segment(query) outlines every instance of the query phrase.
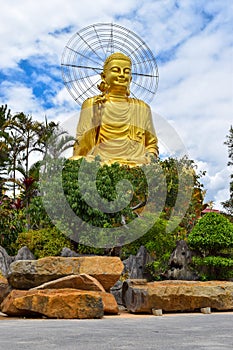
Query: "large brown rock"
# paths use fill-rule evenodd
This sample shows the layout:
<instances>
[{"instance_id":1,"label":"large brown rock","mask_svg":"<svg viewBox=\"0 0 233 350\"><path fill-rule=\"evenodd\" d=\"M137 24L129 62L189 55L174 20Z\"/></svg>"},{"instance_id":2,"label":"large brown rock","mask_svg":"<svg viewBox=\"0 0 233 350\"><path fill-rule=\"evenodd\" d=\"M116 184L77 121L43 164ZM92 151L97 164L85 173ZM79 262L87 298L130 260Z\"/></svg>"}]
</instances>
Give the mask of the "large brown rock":
<instances>
[{"instance_id":1,"label":"large brown rock","mask_svg":"<svg viewBox=\"0 0 233 350\"><path fill-rule=\"evenodd\" d=\"M64 289L54 290L49 289L47 290L36 290L32 291L12 290L10 294L6 297L1 306L4 313L10 316L45 316L49 318L55 318L70 319L77 318L82 319L99 318L103 317L104 311L102 297L95 292L81 291L73 289Z\"/></svg>"},{"instance_id":2,"label":"large brown rock","mask_svg":"<svg viewBox=\"0 0 233 350\"><path fill-rule=\"evenodd\" d=\"M152 282L147 283L143 280L126 280L123 285L123 301L128 311L135 313L145 312L146 313L151 313L153 309L161 309L165 311L194 311L192 310L208 307L218 310L233 310L233 282L215 281L204 282L194 281L174 281Z\"/></svg>"},{"instance_id":3,"label":"large brown rock","mask_svg":"<svg viewBox=\"0 0 233 350\"><path fill-rule=\"evenodd\" d=\"M104 314L106 314L117 315L119 312L119 308L117 302L115 298L111 293L103 292L90 292L94 294L94 295L98 295L101 296L103 303L104 310Z\"/></svg>"},{"instance_id":4,"label":"large brown rock","mask_svg":"<svg viewBox=\"0 0 233 350\"><path fill-rule=\"evenodd\" d=\"M60 289L69 288L83 290L93 291L93 294L101 296L103 302L104 308L104 313L109 314L118 314L119 310L117 302L115 298L112 294L106 292L101 284L94 278L90 276L85 274L79 275L73 275L62 278L49 282L43 284L37 287L30 289L29 291L37 290L52 289Z\"/></svg>"},{"instance_id":5,"label":"large brown rock","mask_svg":"<svg viewBox=\"0 0 233 350\"><path fill-rule=\"evenodd\" d=\"M105 290L98 280L93 277L86 274L81 274L79 275L72 275L64 277L48 282L45 283L39 286L33 288L30 290L49 289L53 289L70 288L83 290L96 291L100 291L105 292Z\"/></svg>"},{"instance_id":6,"label":"large brown rock","mask_svg":"<svg viewBox=\"0 0 233 350\"><path fill-rule=\"evenodd\" d=\"M12 289L8 283L7 279L4 277L0 275L0 305L1 303L8 294L10 293L11 289ZM1 311L1 307L0 309Z\"/></svg>"},{"instance_id":7,"label":"large brown rock","mask_svg":"<svg viewBox=\"0 0 233 350\"><path fill-rule=\"evenodd\" d=\"M123 264L118 257L93 256L89 257L47 257L37 260L22 260L13 262L10 266L8 274L8 281L11 286L17 289L29 289L40 285L46 282L70 275L77 275L85 273L90 275L99 281L107 291L114 285L119 278L123 269Z\"/></svg>"}]
</instances>

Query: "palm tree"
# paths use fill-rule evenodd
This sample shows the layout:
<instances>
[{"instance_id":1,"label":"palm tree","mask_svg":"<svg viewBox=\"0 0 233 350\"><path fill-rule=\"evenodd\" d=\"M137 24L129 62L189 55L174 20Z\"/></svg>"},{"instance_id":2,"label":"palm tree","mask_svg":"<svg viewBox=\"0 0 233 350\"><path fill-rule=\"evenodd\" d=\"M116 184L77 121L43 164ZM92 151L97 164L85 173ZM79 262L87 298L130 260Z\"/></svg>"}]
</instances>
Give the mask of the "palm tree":
<instances>
[{"instance_id":1,"label":"palm tree","mask_svg":"<svg viewBox=\"0 0 233 350\"><path fill-rule=\"evenodd\" d=\"M66 150L74 146L75 138L69 135L67 131L60 129L58 124L56 128L55 127L52 134L47 141L47 153L44 155L50 157L48 158L56 159L60 158Z\"/></svg>"}]
</instances>

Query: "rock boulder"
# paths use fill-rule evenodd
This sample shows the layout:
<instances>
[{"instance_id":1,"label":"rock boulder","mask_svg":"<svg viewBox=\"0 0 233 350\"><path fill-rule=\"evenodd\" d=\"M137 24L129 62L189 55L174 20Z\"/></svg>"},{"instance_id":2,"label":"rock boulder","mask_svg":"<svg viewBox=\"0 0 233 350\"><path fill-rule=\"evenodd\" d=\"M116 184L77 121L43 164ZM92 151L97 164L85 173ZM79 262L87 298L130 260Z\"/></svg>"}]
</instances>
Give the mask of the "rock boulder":
<instances>
[{"instance_id":1,"label":"rock boulder","mask_svg":"<svg viewBox=\"0 0 233 350\"><path fill-rule=\"evenodd\" d=\"M11 286L16 289L29 289L59 278L71 275L79 275L85 273L97 279L103 286L106 291L109 291L112 286L117 282L123 270L123 264L118 257L92 256L88 257L47 257L36 260L21 260L13 262L10 266L8 274L8 281Z\"/></svg>"},{"instance_id":2,"label":"rock boulder","mask_svg":"<svg viewBox=\"0 0 233 350\"><path fill-rule=\"evenodd\" d=\"M169 267L169 269L164 275L165 278L171 280L197 280L198 278L196 272L191 269L190 266L194 252L191 251L188 246L186 241L182 240L181 240L177 242L176 247L172 253L168 263Z\"/></svg>"},{"instance_id":3,"label":"rock boulder","mask_svg":"<svg viewBox=\"0 0 233 350\"><path fill-rule=\"evenodd\" d=\"M161 309L165 311L195 311L193 310L209 307L218 310L233 310L233 282L215 281L202 282L196 281L179 281L147 282L143 280L126 280L123 285L123 292L122 290L124 304L128 311L135 313L151 313L153 309Z\"/></svg>"},{"instance_id":4,"label":"rock boulder","mask_svg":"<svg viewBox=\"0 0 233 350\"><path fill-rule=\"evenodd\" d=\"M4 299L10 292L12 288L10 287L6 278L1 276L0 277L0 305L1 303Z\"/></svg>"},{"instance_id":5,"label":"rock boulder","mask_svg":"<svg viewBox=\"0 0 233 350\"><path fill-rule=\"evenodd\" d=\"M31 289L37 290L44 289L53 289L70 288L83 290L96 291L100 291L105 292L105 290L101 284L93 277L86 274L82 274L78 275L72 275L61 278L48 282L45 283L39 286L35 287Z\"/></svg>"},{"instance_id":6,"label":"rock boulder","mask_svg":"<svg viewBox=\"0 0 233 350\"><path fill-rule=\"evenodd\" d=\"M9 256L6 250L1 246L0 247L0 270L2 274L2 275L7 276L7 275L9 268L10 264L14 261L14 257Z\"/></svg>"},{"instance_id":7,"label":"rock boulder","mask_svg":"<svg viewBox=\"0 0 233 350\"><path fill-rule=\"evenodd\" d=\"M46 290L36 290L32 291L12 290L10 294L5 299L1 305L2 312L10 316L45 316L49 318L54 318L71 319L78 318L80 319L103 318L104 310L102 298L97 294L93 294L96 292L81 291L73 289L58 289L60 290L52 289Z\"/></svg>"},{"instance_id":8,"label":"rock boulder","mask_svg":"<svg viewBox=\"0 0 233 350\"><path fill-rule=\"evenodd\" d=\"M146 273L146 265L154 260L152 258L144 246L141 246L138 251L136 255L130 255L127 259L123 261L124 266L123 275L127 275L129 279L138 279L149 278L148 273Z\"/></svg>"},{"instance_id":9,"label":"rock boulder","mask_svg":"<svg viewBox=\"0 0 233 350\"><path fill-rule=\"evenodd\" d=\"M122 290L123 282L120 280L118 280L114 286L110 289L110 293L114 295L114 297L116 300L118 305L123 305L122 300Z\"/></svg>"},{"instance_id":10,"label":"rock boulder","mask_svg":"<svg viewBox=\"0 0 233 350\"><path fill-rule=\"evenodd\" d=\"M65 247L64 247L61 252L60 256L63 257L75 257L82 256L69 248Z\"/></svg>"},{"instance_id":11,"label":"rock boulder","mask_svg":"<svg viewBox=\"0 0 233 350\"><path fill-rule=\"evenodd\" d=\"M14 258L14 261L21 260L35 260L35 257L34 256L27 246L23 246L23 247L19 249L17 254Z\"/></svg>"}]
</instances>

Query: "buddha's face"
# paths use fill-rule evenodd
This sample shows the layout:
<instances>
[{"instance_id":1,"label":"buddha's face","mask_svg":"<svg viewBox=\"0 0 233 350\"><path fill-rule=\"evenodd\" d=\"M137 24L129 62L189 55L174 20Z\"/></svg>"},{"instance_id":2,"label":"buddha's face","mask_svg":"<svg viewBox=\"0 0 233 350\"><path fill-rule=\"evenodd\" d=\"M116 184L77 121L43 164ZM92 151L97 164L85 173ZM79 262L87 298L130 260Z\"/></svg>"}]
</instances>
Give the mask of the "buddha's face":
<instances>
[{"instance_id":1,"label":"buddha's face","mask_svg":"<svg viewBox=\"0 0 233 350\"><path fill-rule=\"evenodd\" d=\"M130 83L132 79L131 72L131 64L127 60L119 59L112 59L108 64L105 69L103 76L106 82L109 86L109 90L112 91L116 90L117 91L125 91L129 89Z\"/></svg>"}]
</instances>

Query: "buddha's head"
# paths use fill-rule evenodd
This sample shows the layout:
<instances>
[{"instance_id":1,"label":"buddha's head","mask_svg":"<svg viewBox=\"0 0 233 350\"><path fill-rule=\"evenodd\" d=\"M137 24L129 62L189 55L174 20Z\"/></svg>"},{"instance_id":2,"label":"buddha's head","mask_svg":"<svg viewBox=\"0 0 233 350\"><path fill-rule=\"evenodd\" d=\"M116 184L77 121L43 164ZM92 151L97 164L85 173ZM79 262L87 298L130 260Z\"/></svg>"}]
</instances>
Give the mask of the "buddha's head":
<instances>
[{"instance_id":1,"label":"buddha's head","mask_svg":"<svg viewBox=\"0 0 233 350\"><path fill-rule=\"evenodd\" d=\"M103 92L114 92L116 91L122 94L128 95L130 94L129 90L130 84L132 79L131 70L132 63L129 57L119 52L116 52L107 57L104 63L103 71L101 74L102 81L98 88Z\"/></svg>"}]
</instances>

